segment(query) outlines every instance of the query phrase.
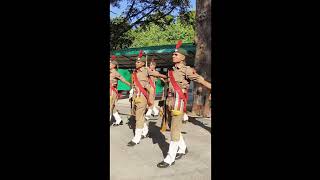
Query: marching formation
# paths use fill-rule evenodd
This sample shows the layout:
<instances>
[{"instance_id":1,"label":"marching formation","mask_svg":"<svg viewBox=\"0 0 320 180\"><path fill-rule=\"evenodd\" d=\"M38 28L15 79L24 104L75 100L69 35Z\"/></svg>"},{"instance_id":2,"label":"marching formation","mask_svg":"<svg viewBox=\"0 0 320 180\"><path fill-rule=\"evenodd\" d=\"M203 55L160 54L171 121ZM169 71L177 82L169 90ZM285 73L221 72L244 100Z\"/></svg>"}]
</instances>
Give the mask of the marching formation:
<instances>
[{"instance_id":1,"label":"marching formation","mask_svg":"<svg viewBox=\"0 0 320 180\"><path fill-rule=\"evenodd\" d=\"M117 65L116 57L112 56L110 59L110 121L113 114L115 121L114 126L121 125L122 121L115 106L118 98L117 85L118 79L131 87L130 101L132 102L132 112L135 118L135 130L134 136L130 142L127 145L131 147L136 146L143 138L148 137L148 127L146 120L150 119L151 115L158 116L160 112L164 118L162 123L165 128L168 127L168 122L170 122L170 136L171 136L169 148L167 155L164 160L157 164L157 167L162 168L166 168L172 165L183 156L187 154L188 150L182 135L181 133L184 120L185 121L189 119L186 113L188 87L189 87L191 81L199 83L211 90L211 83L207 82L203 77L196 73L194 69L189 66L186 66L185 60L187 55L187 51L181 47L182 41L180 40L176 45L176 49L173 51L172 60L174 64L173 67L168 68L167 76L156 71L156 62L152 60L148 68L146 65L146 60L141 50L135 62L136 68L132 74L132 84L126 81L117 71ZM161 107L161 110L157 109L155 102L156 89L155 82L159 78L165 83L164 96Z\"/></svg>"}]
</instances>

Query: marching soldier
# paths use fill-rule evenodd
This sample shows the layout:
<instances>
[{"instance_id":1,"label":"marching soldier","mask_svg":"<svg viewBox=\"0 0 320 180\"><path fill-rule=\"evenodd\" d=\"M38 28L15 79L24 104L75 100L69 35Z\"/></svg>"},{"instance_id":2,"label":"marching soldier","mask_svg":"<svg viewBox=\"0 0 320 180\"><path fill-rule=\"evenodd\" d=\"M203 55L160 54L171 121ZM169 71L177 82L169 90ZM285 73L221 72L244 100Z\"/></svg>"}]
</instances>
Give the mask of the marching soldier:
<instances>
[{"instance_id":1,"label":"marching soldier","mask_svg":"<svg viewBox=\"0 0 320 180\"><path fill-rule=\"evenodd\" d=\"M150 100L151 105L150 105L146 114L146 118L150 116L151 116L152 112L154 113L154 116L158 116L159 112L159 110L157 109L155 104L154 103L156 92L156 85L155 83L157 79L158 78L152 75L150 75L149 82L151 86L153 93L154 96L153 96L149 98ZM153 59L150 63L149 68L150 71L156 71L156 63Z\"/></svg>"},{"instance_id":2,"label":"marching soldier","mask_svg":"<svg viewBox=\"0 0 320 180\"><path fill-rule=\"evenodd\" d=\"M126 84L130 86L132 85L124 79L117 71L117 68L118 64L115 56L112 56L110 60L110 122L111 120L112 115L113 115L116 121L113 125L114 126L118 126L123 123L122 122L120 115L118 114L118 110L116 109L115 104L117 102L118 98L118 89L117 91L118 80L120 80Z\"/></svg>"},{"instance_id":3,"label":"marching soldier","mask_svg":"<svg viewBox=\"0 0 320 180\"><path fill-rule=\"evenodd\" d=\"M187 103L186 98L187 88L190 81L194 81L203 85L209 89L211 89L211 83L205 81L203 77L196 73L194 69L184 64L185 58L187 54L186 50L179 47L182 45L182 41L178 41L175 51L172 56L174 65L168 72L169 80L169 87L167 99L167 104L166 102L168 112L171 119L171 139L168 153L165 159L161 162L157 164L157 167L162 168L166 168L174 164L175 160L179 159L188 152L186 145L184 141L181 133L183 117L186 110L186 105Z\"/></svg>"},{"instance_id":4,"label":"marching soldier","mask_svg":"<svg viewBox=\"0 0 320 180\"><path fill-rule=\"evenodd\" d=\"M149 98L155 96L153 95L154 91L151 88L151 86L149 82L149 78L151 75L157 77L168 78L164 75L163 75L156 71L151 71L146 67L145 66L146 60L144 56L142 56L142 51L140 51L138 58L136 62L136 69L133 73L132 75L133 83L133 93L132 97L133 101L134 111L136 123L135 135L133 139L128 143L128 146L134 146L140 142L141 138L147 137L148 131L148 127L146 123L145 122L145 112L149 103L150 106L150 100Z\"/></svg>"}]
</instances>

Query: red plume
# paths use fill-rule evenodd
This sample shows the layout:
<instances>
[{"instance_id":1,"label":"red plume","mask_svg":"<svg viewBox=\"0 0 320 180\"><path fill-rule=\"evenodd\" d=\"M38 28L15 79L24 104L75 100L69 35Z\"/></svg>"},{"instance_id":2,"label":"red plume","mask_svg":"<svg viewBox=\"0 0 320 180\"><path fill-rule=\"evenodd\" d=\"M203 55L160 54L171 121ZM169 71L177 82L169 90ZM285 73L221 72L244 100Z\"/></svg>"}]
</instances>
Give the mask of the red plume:
<instances>
[{"instance_id":1,"label":"red plume","mask_svg":"<svg viewBox=\"0 0 320 180\"><path fill-rule=\"evenodd\" d=\"M176 45L176 49L179 49L182 44L182 40L179 40Z\"/></svg>"},{"instance_id":2,"label":"red plume","mask_svg":"<svg viewBox=\"0 0 320 180\"><path fill-rule=\"evenodd\" d=\"M141 58L143 54L143 52L144 51L140 50L138 58Z\"/></svg>"},{"instance_id":3,"label":"red plume","mask_svg":"<svg viewBox=\"0 0 320 180\"><path fill-rule=\"evenodd\" d=\"M112 55L111 59L114 60L116 59L116 56L114 55Z\"/></svg>"}]
</instances>

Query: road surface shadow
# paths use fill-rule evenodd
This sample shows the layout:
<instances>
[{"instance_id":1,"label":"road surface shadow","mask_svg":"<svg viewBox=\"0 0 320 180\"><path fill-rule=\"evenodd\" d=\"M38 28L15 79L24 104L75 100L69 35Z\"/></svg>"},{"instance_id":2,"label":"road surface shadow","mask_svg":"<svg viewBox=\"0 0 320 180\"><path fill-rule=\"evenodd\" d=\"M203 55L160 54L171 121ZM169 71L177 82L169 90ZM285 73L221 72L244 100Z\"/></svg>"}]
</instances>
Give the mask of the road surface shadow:
<instances>
[{"instance_id":1,"label":"road surface shadow","mask_svg":"<svg viewBox=\"0 0 320 180\"><path fill-rule=\"evenodd\" d=\"M163 158L165 158L169 149L169 143L167 143L165 137L160 131L160 127L156 126L156 122L149 122L149 134L152 139L153 144L158 144L158 145L162 152L163 156Z\"/></svg>"},{"instance_id":2,"label":"road surface shadow","mask_svg":"<svg viewBox=\"0 0 320 180\"><path fill-rule=\"evenodd\" d=\"M135 120L135 116L131 115L128 119L128 122L126 124L128 125L129 129L132 129L134 135L135 133L135 128L136 124Z\"/></svg>"},{"instance_id":3,"label":"road surface shadow","mask_svg":"<svg viewBox=\"0 0 320 180\"><path fill-rule=\"evenodd\" d=\"M198 120L194 117L190 117L189 115L189 120L188 121L193 124L201 127L206 130L210 133L211 133L211 127L209 127L203 124L204 123Z\"/></svg>"}]
</instances>

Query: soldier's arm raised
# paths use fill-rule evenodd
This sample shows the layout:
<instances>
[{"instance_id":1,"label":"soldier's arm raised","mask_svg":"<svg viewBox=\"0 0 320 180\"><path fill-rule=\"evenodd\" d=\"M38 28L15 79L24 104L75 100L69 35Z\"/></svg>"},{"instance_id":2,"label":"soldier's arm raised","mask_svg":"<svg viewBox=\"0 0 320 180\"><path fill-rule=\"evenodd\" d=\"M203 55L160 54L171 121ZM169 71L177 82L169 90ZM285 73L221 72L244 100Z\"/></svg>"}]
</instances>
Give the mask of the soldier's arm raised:
<instances>
[{"instance_id":1,"label":"soldier's arm raised","mask_svg":"<svg viewBox=\"0 0 320 180\"><path fill-rule=\"evenodd\" d=\"M149 68L148 70L148 74L153 76L162 78L166 79L167 77L167 76L162 74L157 71L151 71Z\"/></svg>"},{"instance_id":2,"label":"soldier's arm raised","mask_svg":"<svg viewBox=\"0 0 320 180\"><path fill-rule=\"evenodd\" d=\"M117 78L121 81L129 86L131 86L131 85L127 80L126 82L126 78L125 80L118 72L117 74Z\"/></svg>"},{"instance_id":3,"label":"soldier's arm raised","mask_svg":"<svg viewBox=\"0 0 320 180\"><path fill-rule=\"evenodd\" d=\"M127 81L126 81L123 77L121 81L125 83L126 84L131 87L133 85Z\"/></svg>"},{"instance_id":4,"label":"soldier's arm raised","mask_svg":"<svg viewBox=\"0 0 320 180\"><path fill-rule=\"evenodd\" d=\"M166 78L160 78L161 81L165 83L167 82Z\"/></svg>"},{"instance_id":5,"label":"soldier's arm raised","mask_svg":"<svg viewBox=\"0 0 320 180\"><path fill-rule=\"evenodd\" d=\"M202 76L196 73L195 69L191 68L192 67L187 67L186 74L188 79L189 79L196 82L201 84L205 86L206 87L211 90L211 83L206 81Z\"/></svg>"}]
</instances>

